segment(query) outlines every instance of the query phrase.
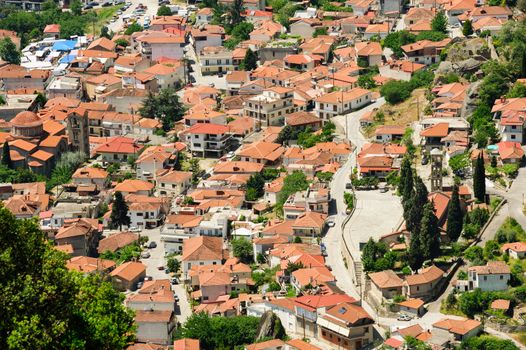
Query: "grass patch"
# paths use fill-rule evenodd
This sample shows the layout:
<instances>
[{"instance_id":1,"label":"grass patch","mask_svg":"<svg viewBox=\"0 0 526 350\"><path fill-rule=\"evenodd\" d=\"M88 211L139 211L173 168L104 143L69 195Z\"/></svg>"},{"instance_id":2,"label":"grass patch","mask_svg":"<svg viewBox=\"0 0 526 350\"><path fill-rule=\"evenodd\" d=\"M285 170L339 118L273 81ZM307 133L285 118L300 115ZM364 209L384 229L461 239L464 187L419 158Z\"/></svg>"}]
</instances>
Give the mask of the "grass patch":
<instances>
[{"instance_id":1,"label":"grass patch","mask_svg":"<svg viewBox=\"0 0 526 350\"><path fill-rule=\"evenodd\" d=\"M385 104L378 109L378 112L383 112L385 118L383 123L375 123L370 127L364 128L364 132L365 136L370 137L374 134L374 132L379 125L393 125L407 127L413 122L418 120L417 111L417 100L419 105L420 114L423 114L424 109L428 102L425 95L426 89L420 88L413 91L410 98L396 105Z\"/></svg>"},{"instance_id":2,"label":"grass patch","mask_svg":"<svg viewBox=\"0 0 526 350\"><path fill-rule=\"evenodd\" d=\"M512 333L511 336L516 340L521 343L521 344L526 346L526 332L521 332L517 333Z\"/></svg>"},{"instance_id":3,"label":"grass patch","mask_svg":"<svg viewBox=\"0 0 526 350\"><path fill-rule=\"evenodd\" d=\"M115 6L107 7L95 10L95 12L97 15L97 20L93 23L88 23L86 30L88 34L99 35L101 30L103 26L107 25L111 19L120 8L120 4L119 6Z\"/></svg>"}]
</instances>

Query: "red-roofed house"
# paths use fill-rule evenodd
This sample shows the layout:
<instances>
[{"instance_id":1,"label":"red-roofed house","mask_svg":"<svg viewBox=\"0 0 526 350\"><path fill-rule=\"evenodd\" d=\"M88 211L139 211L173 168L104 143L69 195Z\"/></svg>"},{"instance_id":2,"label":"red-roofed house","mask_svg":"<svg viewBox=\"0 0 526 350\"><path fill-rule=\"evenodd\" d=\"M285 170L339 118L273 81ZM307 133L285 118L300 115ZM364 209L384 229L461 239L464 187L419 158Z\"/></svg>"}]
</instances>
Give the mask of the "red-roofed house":
<instances>
[{"instance_id":1,"label":"red-roofed house","mask_svg":"<svg viewBox=\"0 0 526 350\"><path fill-rule=\"evenodd\" d=\"M44 29L43 34L44 38L53 38L58 39L60 35L60 32L61 28L60 24L48 24Z\"/></svg>"},{"instance_id":2,"label":"red-roofed house","mask_svg":"<svg viewBox=\"0 0 526 350\"><path fill-rule=\"evenodd\" d=\"M526 242L515 242L513 243L507 243L502 245L501 250L502 252L506 252L510 255L509 256L515 259L522 259L526 257Z\"/></svg>"},{"instance_id":3,"label":"red-roofed house","mask_svg":"<svg viewBox=\"0 0 526 350\"><path fill-rule=\"evenodd\" d=\"M202 155L203 157L208 156L221 157L227 151L230 146L231 136L230 130L228 126L208 123L197 123L185 131L187 138L187 142L192 153Z\"/></svg>"},{"instance_id":4,"label":"red-roofed house","mask_svg":"<svg viewBox=\"0 0 526 350\"><path fill-rule=\"evenodd\" d=\"M503 164L520 164L524 156L524 152L521 147L520 143L511 141L502 141L497 144L500 158Z\"/></svg>"}]
</instances>

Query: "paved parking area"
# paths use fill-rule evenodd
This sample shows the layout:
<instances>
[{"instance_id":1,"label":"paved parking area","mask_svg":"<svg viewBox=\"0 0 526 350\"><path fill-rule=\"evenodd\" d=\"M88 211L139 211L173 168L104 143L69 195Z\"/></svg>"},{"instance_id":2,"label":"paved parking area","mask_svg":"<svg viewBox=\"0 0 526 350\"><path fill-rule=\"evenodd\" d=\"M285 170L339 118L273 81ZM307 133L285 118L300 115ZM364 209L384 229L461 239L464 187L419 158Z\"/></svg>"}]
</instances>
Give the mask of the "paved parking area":
<instances>
[{"instance_id":1,"label":"paved parking area","mask_svg":"<svg viewBox=\"0 0 526 350\"><path fill-rule=\"evenodd\" d=\"M377 190L359 191L356 193L357 201L355 211L346 228L346 234L352 247L348 247L355 251L359 251L360 243L366 243L370 237L377 240L382 236L390 233L397 229L402 220L403 209L399 199L392 191L381 193Z\"/></svg>"}]
</instances>

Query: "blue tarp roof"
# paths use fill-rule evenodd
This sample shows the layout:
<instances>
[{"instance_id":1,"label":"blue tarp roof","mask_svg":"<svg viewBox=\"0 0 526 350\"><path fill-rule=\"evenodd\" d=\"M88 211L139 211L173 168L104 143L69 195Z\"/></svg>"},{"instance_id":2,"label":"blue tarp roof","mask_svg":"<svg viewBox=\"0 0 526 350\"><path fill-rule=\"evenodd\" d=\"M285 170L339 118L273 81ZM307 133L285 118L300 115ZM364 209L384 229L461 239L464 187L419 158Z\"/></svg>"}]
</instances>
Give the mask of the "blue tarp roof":
<instances>
[{"instance_id":1,"label":"blue tarp roof","mask_svg":"<svg viewBox=\"0 0 526 350\"><path fill-rule=\"evenodd\" d=\"M77 55L75 54L70 54L63 57L58 61L61 63L70 63L75 59Z\"/></svg>"},{"instance_id":2,"label":"blue tarp roof","mask_svg":"<svg viewBox=\"0 0 526 350\"><path fill-rule=\"evenodd\" d=\"M55 42L53 45L52 50L57 51L70 51L74 49L76 44L76 41L74 40L62 40Z\"/></svg>"}]
</instances>

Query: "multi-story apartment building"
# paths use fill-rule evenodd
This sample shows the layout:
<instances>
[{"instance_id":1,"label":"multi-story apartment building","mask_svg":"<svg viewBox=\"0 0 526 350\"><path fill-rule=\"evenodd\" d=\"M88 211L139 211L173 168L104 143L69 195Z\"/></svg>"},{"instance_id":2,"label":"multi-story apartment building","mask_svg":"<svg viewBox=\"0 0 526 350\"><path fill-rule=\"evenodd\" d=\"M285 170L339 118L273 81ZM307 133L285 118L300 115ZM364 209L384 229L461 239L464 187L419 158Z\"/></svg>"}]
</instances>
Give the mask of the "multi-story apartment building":
<instances>
[{"instance_id":1,"label":"multi-story apartment building","mask_svg":"<svg viewBox=\"0 0 526 350\"><path fill-rule=\"evenodd\" d=\"M284 122L285 116L295 112L295 109L293 103L293 89L275 86L271 88L265 89L262 94L253 97L244 102L244 115L255 118L260 121L262 125L270 126L273 125L282 125Z\"/></svg>"},{"instance_id":2,"label":"multi-story apartment building","mask_svg":"<svg viewBox=\"0 0 526 350\"><path fill-rule=\"evenodd\" d=\"M202 155L203 157L210 156L221 157L224 153L228 152L232 136L228 126L215 124L203 123L198 123L189 128L186 132L188 137L187 142L192 153Z\"/></svg>"},{"instance_id":3,"label":"multi-story apartment building","mask_svg":"<svg viewBox=\"0 0 526 350\"><path fill-rule=\"evenodd\" d=\"M353 110L360 108L372 102L372 96L370 91L360 88L356 88L349 91L337 91L322 95L315 100L315 113L317 117L321 119L324 124L329 121L333 117L340 115L349 113Z\"/></svg>"},{"instance_id":4,"label":"multi-story apartment building","mask_svg":"<svg viewBox=\"0 0 526 350\"><path fill-rule=\"evenodd\" d=\"M234 66L232 56L232 52L224 47L220 46L211 46L205 47L199 52L199 60L201 68L201 72L203 75L221 73L225 73L229 71L234 71Z\"/></svg>"}]
</instances>

